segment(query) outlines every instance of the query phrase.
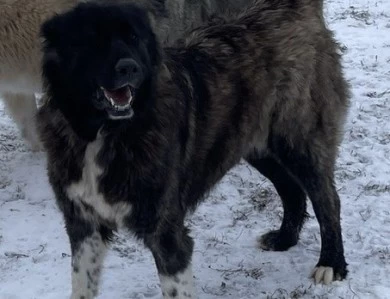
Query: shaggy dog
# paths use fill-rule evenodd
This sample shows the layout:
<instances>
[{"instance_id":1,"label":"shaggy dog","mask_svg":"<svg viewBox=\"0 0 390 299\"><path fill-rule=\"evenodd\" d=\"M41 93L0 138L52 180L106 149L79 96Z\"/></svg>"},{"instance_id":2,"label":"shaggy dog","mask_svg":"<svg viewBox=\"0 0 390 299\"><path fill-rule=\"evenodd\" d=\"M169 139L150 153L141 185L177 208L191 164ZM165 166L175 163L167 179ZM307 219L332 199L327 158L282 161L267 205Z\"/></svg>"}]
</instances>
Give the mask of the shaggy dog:
<instances>
[{"instance_id":1,"label":"shaggy dog","mask_svg":"<svg viewBox=\"0 0 390 299\"><path fill-rule=\"evenodd\" d=\"M7 109L17 124L23 136L30 144L34 150L38 150L40 146L36 131L35 120L35 115L37 108L34 93L40 93L42 89L40 68L41 54L41 42L39 38L39 29L43 21L58 13L64 12L78 3L86 1L78 0L0 0L0 96L3 100ZM212 13L225 13L226 9L235 11L241 8L251 0L227 0L222 8L220 0L201 0L197 1L185 0L123 0L122 2L130 2L135 3L148 11L154 22L154 26L158 36L163 43L167 43L179 37L184 31L199 25L210 17ZM106 0L110 2L121 2L117 0Z\"/></svg>"},{"instance_id":2,"label":"shaggy dog","mask_svg":"<svg viewBox=\"0 0 390 299\"><path fill-rule=\"evenodd\" d=\"M280 230L268 232L260 240L261 247L270 250L285 250L297 243L306 208L306 194L311 199L320 226L322 246L319 260L313 275L316 282L328 283L345 277L347 273L340 224L340 203L334 182L334 166L348 104L348 88L343 77L336 43L324 24L321 9L321 0L258 0L237 18L225 21L220 19L194 31L172 48L160 48L145 12L131 5L104 5L84 4L43 24L42 33L45 40L43 70L47 98L39 113L40 134L48 154L48 174L59 206L64 216L72 250L72 298L93 298L98 292L99 277L105 252L114 230L125 227L143 241L153 254L158 271L164 298L195 298L191 265L193 242L183 222L188 212L194 209L225 173L243 158L271 180L283 201L284 217Z\"/></svg>"}]
</instances>

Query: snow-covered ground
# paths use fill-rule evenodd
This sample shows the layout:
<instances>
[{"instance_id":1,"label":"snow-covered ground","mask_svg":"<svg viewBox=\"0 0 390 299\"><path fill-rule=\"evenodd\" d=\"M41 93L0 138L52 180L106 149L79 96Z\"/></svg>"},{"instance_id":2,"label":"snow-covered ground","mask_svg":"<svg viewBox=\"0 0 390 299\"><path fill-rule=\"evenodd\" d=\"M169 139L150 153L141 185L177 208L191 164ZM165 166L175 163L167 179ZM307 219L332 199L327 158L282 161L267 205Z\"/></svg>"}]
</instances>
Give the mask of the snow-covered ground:
<instances>
[{"instance_id":1,"label":"snow-covered ground","mask_svg":"<svg viewBox=\"0 0 390 299\"><path fill-rule=\"evenodd\" d=\"M193 262L199 299L296 298L390 298L390 0L330 0L324 9L330 28L334 30L345 54L344 61L346 75L352 86L353 97L336 171L337 184L342 203L342 224L346 258L350 272L346 280L328 286L314 285L309 274L319 258L320 244L319 226L310 207L309 211L311 216L305 225L298 245L285 252L264 252L256 247L256 237L279 226L282 214L281 202L272 186L253 169L243 163L229 173L188 221L196 244ZM70 250L61 215L57 209L46 176L44 154L31 153L21 139L15 126L1 107L0 114L0 299L57 299L68 298L70 293ZM99 298L161 298L156 271L151 254L130 236L120 233L117 238L105 263L103 281Z\"/></svg>"}]
</instances>

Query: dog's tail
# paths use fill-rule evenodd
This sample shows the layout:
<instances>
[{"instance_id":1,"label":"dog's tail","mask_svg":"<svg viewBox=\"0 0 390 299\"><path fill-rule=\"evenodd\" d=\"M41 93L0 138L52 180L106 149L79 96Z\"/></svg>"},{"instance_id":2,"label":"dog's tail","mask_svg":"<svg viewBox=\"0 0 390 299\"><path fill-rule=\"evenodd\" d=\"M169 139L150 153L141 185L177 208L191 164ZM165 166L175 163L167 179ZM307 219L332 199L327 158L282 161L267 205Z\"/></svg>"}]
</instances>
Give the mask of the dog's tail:
<instances>
[{"instance_id":1,"label":"dog's tail","mask_svg":"<svg viewBox=\"0 0 390 299\"><path fill-rule=\"evenodd\" d=\"M323 15L323 10L324 0L289 0L289 1L294 3L298 3L302 5L305 5L314 7L316 11L320 16L322 19Z\"/></svg>"},{"instance_id":2,"label":"dog's tail","mask_svg":"<svg viewBox=\"0 0 390 299\"><path fill-rule=\"evenodd\" d=\"M325 23L324 12L323 13L324 5L324 0L305 0L307 1L309 5L313 5L318 16L322 21L324 23ZM296 0L291 0L294 1L298 1Z\"/></svg>"},{"instance_id":3,"label":"dog's tail","mask_svg":"<svg viewBox=\"0 0 390 299\"><path fill-rule=\"evenodd\" d=\"M293 8L297 8L303 5L315 7L318 11L322 13L323 12L323 8L324 0L256 0L253 2L261 3L261 5L266 4L270 4L276 6L285 6Z\"/></svg>"},{"instance_id":4,"label":"dog's tail","mask_svg":"<svg viewBox=\"0 0 390 299\"><path fill-rule=\"evenodd\" d=\"M320 17L323 18L323 12L324 0L310 0L306 1L311 5L313 5L315 8ZM291 0L294 1L298 1L296 0Z\"/></svg>"},{"instance_id":5,"label":"dog's tail","mask_svg":"<svg viewBox=\"0 0 390 299\"><path fill-rule=\"evenodd\" d=\"M274 1L278 2L278 1L286 3L288 6L293 7L298 7L302 6L302 5L315 7L318 12L323 13L323 8L324 0L265 0L267 1L276 2Z\"/></svg>"},{"instance_id":6,"label":"dog's tail","mask_svg":"<svg viewBox=\"0 0 390 299\"><path fill-rule=\"evenodd\" d=\"M323 9L324 0L305 0L304 2L308 4L310 4L314 6L319 10L322 11ZM302 0L289 0L295 2L300 2L298 1L302 2Z\"/></svg>"},{"instance_id":7,"label":"dog's tail","mask_svg":"<svg viewBox=\"0 0 390 299\"><path fill-rule=\"evenodd\" d=\"M314 10L322 20L323 18L323 12L324 0L255 0L254 3L260 3L260 6L264 4L276 7L288 7L294 9L300 9L303 7L309 7L314 8Z\"/></svg>"},{"instance_id":8,"label":"dog's tail","mask_svg":"<svg viewBox=\"0 0 390 299\"><path fill-rule=\"evenodd\" d=\"M287 2L291 7L302 5L302 4L307 5L312 5L322 11L324 2L324 0L265 0L267 1L276 2L280 1L281 2Z\"/></svg>"}]
</instances>

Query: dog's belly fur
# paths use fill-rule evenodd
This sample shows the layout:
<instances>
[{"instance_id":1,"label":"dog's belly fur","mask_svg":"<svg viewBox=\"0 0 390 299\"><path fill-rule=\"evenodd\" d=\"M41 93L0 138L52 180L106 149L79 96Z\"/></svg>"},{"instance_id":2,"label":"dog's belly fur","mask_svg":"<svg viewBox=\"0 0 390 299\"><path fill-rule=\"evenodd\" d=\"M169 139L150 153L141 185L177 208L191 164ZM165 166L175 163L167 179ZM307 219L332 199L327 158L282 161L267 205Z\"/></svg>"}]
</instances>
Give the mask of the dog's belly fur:
<instances>
[{"instance_id":1,"label":"dog's belly fur","mask_svg":"<svg viewBox=\"0 0 390 299\"><path fill-rule=\"evenodd\" d=\"M121 202L112 204L107 202L105 196L99 190L99 179L103 171L96 162L96 159L99 152L104 141L103 137L99 136L95 141L88 144L84 156L84 166L82 170L82 176L80 180L71 184L66 190L68 196L80 209L84 218L97 223L102 220L107 223L116 227L123 227L125 217L128 216L131 211L131 205L125 202Z\"/></svg>"}]
</instances>

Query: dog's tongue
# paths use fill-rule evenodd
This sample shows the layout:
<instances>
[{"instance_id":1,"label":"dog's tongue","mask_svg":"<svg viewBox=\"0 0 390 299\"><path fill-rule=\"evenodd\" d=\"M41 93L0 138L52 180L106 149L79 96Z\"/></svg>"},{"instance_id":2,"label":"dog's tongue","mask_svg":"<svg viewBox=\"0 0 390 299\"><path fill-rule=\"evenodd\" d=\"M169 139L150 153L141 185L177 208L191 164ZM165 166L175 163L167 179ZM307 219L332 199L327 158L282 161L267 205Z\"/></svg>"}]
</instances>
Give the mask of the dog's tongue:
<instances>
[{"instance_id":1,"label":"dog's tongue","mask_svg":"<svg viewBox=\"0 0 390 299\"><path fill-rule=\"evenodd\" d=\"M129 86L125 86L116 90L105 90L106 96L107 96L113 100L117 105L125 105L129 103L131 99L132 95L131 91Z\"/></svg>"}]
</instances>

